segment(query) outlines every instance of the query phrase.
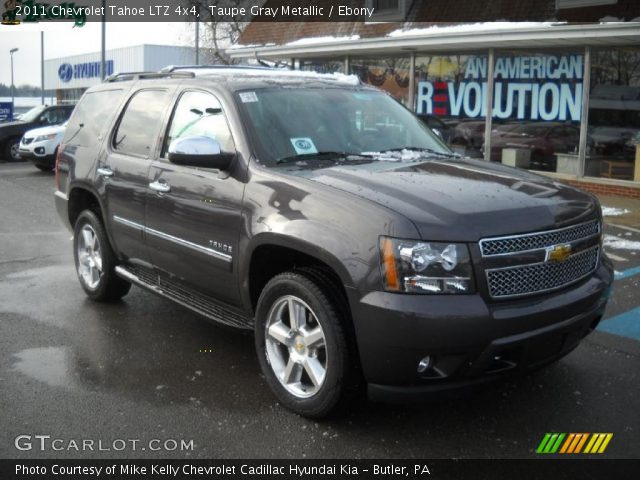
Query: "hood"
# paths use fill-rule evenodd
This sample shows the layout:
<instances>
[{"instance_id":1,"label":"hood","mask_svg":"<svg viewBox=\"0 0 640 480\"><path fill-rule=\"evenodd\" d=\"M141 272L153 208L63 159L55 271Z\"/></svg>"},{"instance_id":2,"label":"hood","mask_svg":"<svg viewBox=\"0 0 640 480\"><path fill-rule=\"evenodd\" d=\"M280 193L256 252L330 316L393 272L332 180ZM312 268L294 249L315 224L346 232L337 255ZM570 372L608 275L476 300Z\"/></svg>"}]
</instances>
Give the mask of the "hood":
<instances>
[{"instance_id":1,"label":"hood","mask_svg":"<svg viewBox=\"0 0 640 480\"><path fill-rule=\"evenodd\" d=\"M19 127L23 127L27 124L24 122L19 120L15 120L13 121L12 121L0 123L0 129L5 128L9 128L16 127L21 128Z\"/></svg>"},{"instance_id":2,"label":"hood","mask_svg":"<svg viewBox=\"0 0 640 480\"><path fill-rule=\"evenodd\" d=\"M24 134L24 137L29 138L33 138L37 136L64 133L66 127L61 125L54 125L32 129L28 131Z\"/></svg>"},{"instance_id":3,"label":"hood","mask_svg":"<svg viewBox=\"0 0 640 480\"><path fill-rule=\"evenodd\" d=\"M405 216L415 224L423 240L464 241L474 242L485 237L529 232L561 227L599 216L599 207L594 197L579 190L544 177L499 164L469 159L455 160L436 160L390 164L384 161L358 165L345 165L314 170L299 171L298 173L315 181L380 204Z\"/></svg>"}]
</instances>

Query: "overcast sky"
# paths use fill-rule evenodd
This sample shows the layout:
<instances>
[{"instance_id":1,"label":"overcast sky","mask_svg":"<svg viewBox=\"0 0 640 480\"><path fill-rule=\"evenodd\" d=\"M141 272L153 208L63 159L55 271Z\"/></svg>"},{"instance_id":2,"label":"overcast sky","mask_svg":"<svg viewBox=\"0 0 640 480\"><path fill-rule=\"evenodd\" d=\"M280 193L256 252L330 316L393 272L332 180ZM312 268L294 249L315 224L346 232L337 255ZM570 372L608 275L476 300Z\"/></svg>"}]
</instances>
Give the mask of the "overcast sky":
<instances>
[{"instance_id":1,"label":"overcast sky","mask_svg":"<svg viewBox=\"0 0 640 480\"><path fill-rule=\"evenodd\" d=\"M0 83L10 85L10 48L20 48L14 55L14 76L16 85L28 84L40 86L40 32L45 31L45 59L58 58L78 54L99 52L101 47L101 24L97 22L90 22L81 27L75 27L70 22L23 24L18 27L0 26ZM193 40L193 31L186 23L116 22L107 24L106 43L107 49L138 45L145 43L167 45L189 45Z\"/></svg>"}]
</instances>

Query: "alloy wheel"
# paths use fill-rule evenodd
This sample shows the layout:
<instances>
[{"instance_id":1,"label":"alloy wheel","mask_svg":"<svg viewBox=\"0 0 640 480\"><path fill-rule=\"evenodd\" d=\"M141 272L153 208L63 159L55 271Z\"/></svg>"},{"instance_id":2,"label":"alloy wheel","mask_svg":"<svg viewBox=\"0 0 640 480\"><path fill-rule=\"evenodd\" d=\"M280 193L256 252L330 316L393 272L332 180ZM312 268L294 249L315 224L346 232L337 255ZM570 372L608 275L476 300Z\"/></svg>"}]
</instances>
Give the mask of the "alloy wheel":
<instances>
[{"instance_id":1,"label":"alloy wheel","mask_svg":"<svg viewBox=\"0 0 640 480\"><path fill-rule=\"evenodd\" d=\"M103 273L101 250L98 238L95 231L92 226L87 224L82 227L77 245L78 267L78 272L89 289L96 289Z\"/></svg>"},{"instance_id":2,"label":"alloy wheel","mask_svg":"<svg viewBox=\"0 0 640 480\"><path fill-rule=\"evenodd\" d=\"M326 377L328 361L325 334L314 312L304 301L295 296L289 295L280 298L273 304L267 318L265 329L266 354L268 362L283 387L290 393L299 398L308 398L317 393L322 386Z\"/></svg>"}]
</instances>

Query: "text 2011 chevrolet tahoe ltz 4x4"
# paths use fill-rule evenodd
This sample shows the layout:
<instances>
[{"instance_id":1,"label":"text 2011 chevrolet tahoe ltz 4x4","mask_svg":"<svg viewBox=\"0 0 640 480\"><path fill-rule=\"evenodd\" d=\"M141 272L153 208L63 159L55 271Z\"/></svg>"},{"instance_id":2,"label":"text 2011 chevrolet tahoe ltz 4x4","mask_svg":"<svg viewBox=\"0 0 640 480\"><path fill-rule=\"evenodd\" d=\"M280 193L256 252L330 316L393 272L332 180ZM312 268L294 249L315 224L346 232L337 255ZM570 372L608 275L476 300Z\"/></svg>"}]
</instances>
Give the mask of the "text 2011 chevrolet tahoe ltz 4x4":
<instances>
[{"instance_id":1,"label":"text 2011 chevrolet tahoe ltz 4x4","mask_svg":"<svg viewBox=\"0 0 640 480\"><path fill-rule=\"evenodd\" d=\"M364 391L375 400L418 399L442 390L474 385L553 362L574 349L602 318L612 282L612 266L601 248L602 216L597 199L572 187L524 171L455 155L412 113L385 93L345 76L242 68L175 69L163 73L120 75L86 91L71 118L57 160L57 209L74 234L73 249L78 279L89 297L100 302L118 300L136 283L220 323L254 331L258 360L269 385L284 406L307 417L323 417Z\"/></svg>"}]
</instances>

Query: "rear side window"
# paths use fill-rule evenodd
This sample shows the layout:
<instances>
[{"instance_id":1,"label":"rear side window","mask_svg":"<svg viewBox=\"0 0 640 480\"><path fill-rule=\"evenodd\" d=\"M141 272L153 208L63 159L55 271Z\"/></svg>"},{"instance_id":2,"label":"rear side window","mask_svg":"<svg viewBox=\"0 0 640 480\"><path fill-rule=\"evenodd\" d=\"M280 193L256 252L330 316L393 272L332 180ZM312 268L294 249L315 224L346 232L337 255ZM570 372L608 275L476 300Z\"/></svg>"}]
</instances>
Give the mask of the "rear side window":
<instances>
[{"instance_id":1,"label":"rear side window","mask_svg":"<svg viewBox=\"0 0 640 480\"><path fill-rule=\"evenodd\" d=\"M78 146L89 147L93 146L98 142L104 134L107 126L110 122L120 102L123 95L123 91L118 89L86 93L74 110L65 133L64 143Z\"/></svg>"},{"instance_id":2,"label":"rear side window","mask_svg":"<svg viewBox=\"0 0 640 480\"><path fill-rule=\"evenodd\" d=\"M157 138L163 113L170 99L169 93L165 90L143 90L136 93L131 99L127 105L113 139L113 147L117 152L145 157L149 157L152 149Z\"/></svg>"}]
</instances>

